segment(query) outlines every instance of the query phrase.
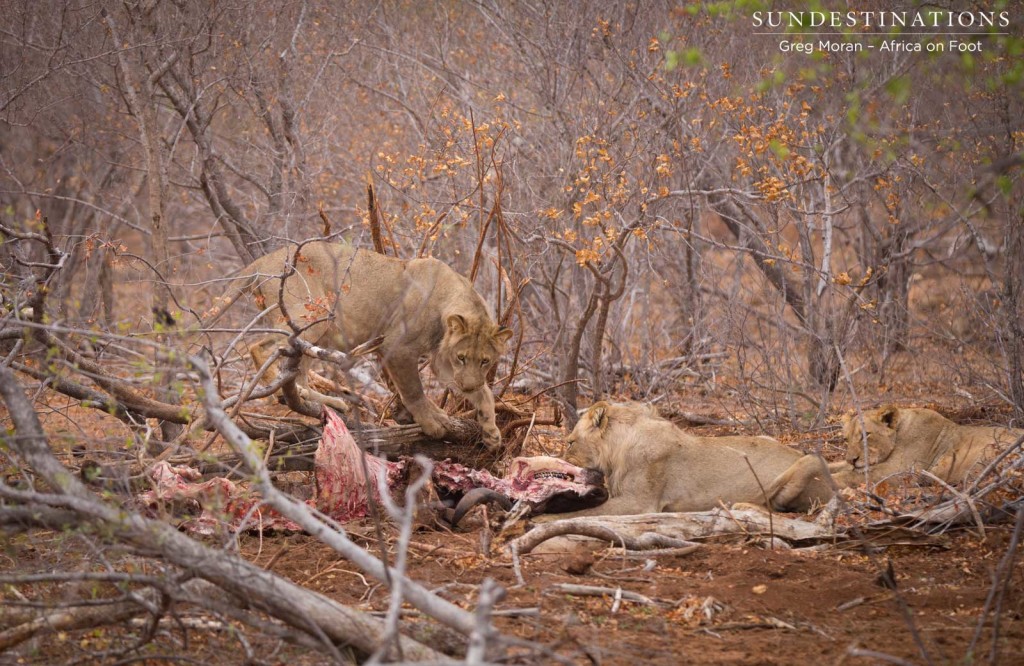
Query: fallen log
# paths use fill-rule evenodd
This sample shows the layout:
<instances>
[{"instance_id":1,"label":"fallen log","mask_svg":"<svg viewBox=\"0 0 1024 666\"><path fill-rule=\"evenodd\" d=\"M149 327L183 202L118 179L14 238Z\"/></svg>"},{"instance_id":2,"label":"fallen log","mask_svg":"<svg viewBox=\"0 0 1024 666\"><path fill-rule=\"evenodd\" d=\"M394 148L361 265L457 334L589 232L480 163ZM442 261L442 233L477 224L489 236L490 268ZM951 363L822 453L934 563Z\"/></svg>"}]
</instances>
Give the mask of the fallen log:
<instances>
[{"instance_id":1,"label":"fallen log","mask_svg":"<svg viewBox=\"0 0 1024 666\"><path fill-rule=\"evenodd\" d=\"M710 511L683 513L661 513L615 516L592 516L566 519L542 524L510 542L509 547L520 554L526 554L548 539L569 534L579 534L587 536L613 533L614 537L599 537L615 545L626 543L653 543L673 541L688 541L728 535L759 536L773 536L798 545L810 545L846 538L832 530L816 523L771 514L755 509L730 509L718 508Z\"/></svg>"},{"instance_id":2,"label":"fallen log","mask_svg":"<svg viewBox=\"0 0 1024 666\"><path fill-rule=\"evenodd\" d=\"M450 459L470 467L483 468L492 465L502 453L489 451L482 444L482 429L476 421L452 417L450 430L443 439L434 439L426 436L417 424L374 427L368 427L353 423L348 429L358 445L367 452L393 460L402 457L411 457L420 454L436 460ZM268 459L267 466L271 471L310 471L314 469L313 459L322 431L318 428L309 428L313 435L306 441L297 445L275 446ZM224 473L240 466L238 456L231 455L200 463L199 468L204 474ZM170 463L179 464L189 462L187 458L170 458ZM275 441L280 441L275 432Z\"/></svg>"},{"instance_id":3,"label":"fallen log","mask_svg":"<svg viewBox=\"0 0 1024 666\"><path fill-rule=\"evenodd\" d=\"M351 433L359 446L373 455L382 456L392 460L421 454L435 460L447 459L477 469L490 468L504 452L491 451L482 446L482 429L476 421L453 417L451 430L445 439L437 440L425 436L417 424L378 427L350 428ZM283 442L275 427L274 434L275 447L267 459L266 466L270 472L313 471L315 454L322 431L312 426L289 424L284 429L288 436ZM92 452L93 458L84 459L77 465L80 478L90 485L114 491L126 489L126 485L133 491L146 490L150 484L137 461L105 462L95 459L101 452ZM167 461L174 465L192 465L205 476L214 475L242 479L247 478L242 462L237 454L216 456L187 453L168 457ZM270 429L265 425L255 426L250 422L248 429L240 424L243 431L257 431L269 440Z\"/></svg>"}]
</instances>

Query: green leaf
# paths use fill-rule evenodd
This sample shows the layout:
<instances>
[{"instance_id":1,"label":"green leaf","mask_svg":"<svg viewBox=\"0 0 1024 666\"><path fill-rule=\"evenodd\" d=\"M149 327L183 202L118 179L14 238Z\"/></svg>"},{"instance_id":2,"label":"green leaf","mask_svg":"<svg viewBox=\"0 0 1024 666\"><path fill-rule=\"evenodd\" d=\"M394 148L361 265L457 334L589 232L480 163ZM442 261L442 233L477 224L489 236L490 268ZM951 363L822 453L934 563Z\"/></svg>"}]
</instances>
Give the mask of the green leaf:
<instances>
[{"instance_id":1,"label":"green leaf","mask_svg":"<svg viewBox=\"0 0 1024 666\"><path fill-rule=\"evenodd\" d=\"M996 184L997 186L1004 196L1008 197L1012 194L1013 186L1013 182L1009 175L1003 174L996 179Z\"/></svg>"},{"instance_id":2,"label":"green leaf","mask_svg":"<svg viewBox=\"0 0 1024 666\"><path fill-rule=\"evenodd\" d=\"M791 152L789 148L778 140L770 140L769 146L773 153L781 159L785 159L789 157Z\"/></svg>"},{"instance_id":3,"label":"green leaf","mask_svg":"<svg viewBox=\"0 0 1024 666\"><path fill-rule=\"evenodd\" d=\"M900 105L906 103L910 95L911 87L909 78L905 76L896 76L889 80L885 85L885 89L893 98L896 103Z\"/></svg>"},{"instance_id":4,"label":"green leaf","mask_svg":"<svg viewBox=\"0 0 1024 666\"><path fill-rule=\"evenodd\" d=\"M693 47L695 48L690 48L683 52L683 60L686 65L691 66L699 66L703 61L703 57L699 48Z\"/></svg>"},{"instance_id":5,"label":"green leaf","mask_svg":"<svg viewBox=\"0 0 1024 666\"><path fill-rule=\"evenodd\" d=\"M670 72L677 68L679 64L679 52L672 50L668 50L665 55L665 70Z\"/></svg>"}]
</instances>

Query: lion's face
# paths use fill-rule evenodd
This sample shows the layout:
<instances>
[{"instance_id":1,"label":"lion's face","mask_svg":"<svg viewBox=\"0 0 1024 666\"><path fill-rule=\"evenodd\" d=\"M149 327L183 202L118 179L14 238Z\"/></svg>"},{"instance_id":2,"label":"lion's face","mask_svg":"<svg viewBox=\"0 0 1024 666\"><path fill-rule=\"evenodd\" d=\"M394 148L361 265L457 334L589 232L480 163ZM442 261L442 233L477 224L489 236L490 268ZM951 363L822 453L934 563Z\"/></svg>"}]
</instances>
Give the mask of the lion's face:
<instances>
[{"instance_id":1,"label":"lion's face","mask_svg":"<svg viewBox=\"0 0 1024 666\"><path fill-rule=\"evenodd\" d=\"M569 445L564 458L567 462L582 467L598 468L599 464L599 449L609 425L609 403L602 401L593 405L582 415L567 439Z\"/></svg>"},{"instance_id":2,"label":"lion's face","mask_svg":"<svg viewBox=\"0 0 1024 666\"><path fill-rule=\"evenodd\" d=\"M439 349L439 355L452 369L452 381L458 390L469 393L478 389L486 384L488 374L504 350L506 344L513 332L508 328L496 326L490 322L471 322L461 315L448 316L445 334Z\"/></svg>"},{"instance_id":3,"label":"lion's face","mask_svg":"<svg viewBox=\"0 0 1024 666\"><path fill-rule=\"evenodd\" d=\"M898 410L894 408L884 408L863 413L863 431L860 420L855 414L844 418L844 433L847 444L846 459L855 469L862 469L868 465L876 465L888 459L896 448ZM864 461L864 433L866 433L868 449L868 459Z\"/></svg>"}]
</instances>

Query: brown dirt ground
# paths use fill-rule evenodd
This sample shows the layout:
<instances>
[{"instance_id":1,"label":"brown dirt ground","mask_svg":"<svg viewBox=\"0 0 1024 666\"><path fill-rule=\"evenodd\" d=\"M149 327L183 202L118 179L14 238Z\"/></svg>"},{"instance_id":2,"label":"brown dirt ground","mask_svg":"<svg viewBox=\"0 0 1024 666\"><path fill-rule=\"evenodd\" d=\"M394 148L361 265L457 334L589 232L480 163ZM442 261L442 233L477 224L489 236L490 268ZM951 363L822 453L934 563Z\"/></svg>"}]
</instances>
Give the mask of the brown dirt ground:
<instances>
[{"instance_id":1,"label":"brown dirt ground","mask_svg":"<svg viewBox=\"0 0 1024 666\"><path fill-rule=\"evenodd\" d=\"M409 572L460 605L473 606L478 585L488 576L502 584L508 592L498 609L539 609L536 616L497 619L498 630L544 646L574 663L619 664L745 664L880 663L846 654L851 647L880 652L915 663L926 663L913 637L916 631L933 663L964 663L991 585L993 571L1006 550L1010 527L991 529L984 540L963 533L943 540L943 547L895 546L869 557L856 550L771 551L739 543L710 544L690 555L659 558L653 570L642 570L643 561L621 559L614 552L597 550L593 564L581 576L568 573L577 558L560 555L526 555L521 563L525 586L518 586L508 558L479 556L481 526L464 533L446 534L424 528L415 538ZM285 548L287 556L277 557L271 569L342 602L369 609L385 610L387 591L371 581L366 582L329 549L302 535L290 535L260 545L255 537L243 538L242 553L258 562L268 560L268 551ZM1024 597L1019 592L1024 567L1017 564L1000 620L1000 663L1014 663L1024 648ZM645 604L623 601L615 613L611 597L579 597L553 591L556 583L591 585L640 593L657 603ZM890 561L896 576L897 590L886 589L879 575ZM549 663L553 655L526 650L519 655L526 663ZM991 646L990 622L978 644L986 657ZM355 528L371 533L369 524Z\"/></svg>"},{"instance_id":2,"label":"brown dirt ground","mask_svg":"<svg viewBox=\"0 0 1024 666\"><path fill-rule=\"evenodd\" d=\"M878 652L916 664L929 663L916 645L916 632L934 664L970 663L967 653L991 585L992 573L1007 550L1010 526L990 528L985 539L964 533L945 537L940 546L893 546L869 557L855 550L771 551L735 541L708 545L690 555L659 558L654 569L644 570L644 561L624 560L613 551L597 550L588 568L589 558L530 554L522 557L523 586L518 586L508 558L480 556L481 522L463 532L451 533L422 525L414 537L409 566L412 576L461 606L473 607L480 582L490 576L508 590L498 610L536 610L526 616L497 618L496 626L504 635L520 638L534 646L510 648L512 663L637 664L872 664L884 661L849 654L855 648ZM309 536L294 534L239 537L242 556L341 602L369 611L385 611L388 601L386 588L358 574L353 566ZM167 663L162 656L209 664L245 663L243 654L230 635L166 623L164 632L141 654L139 663ZM42 636L11 654L0 654L0 664L101 663L85 657L126 640L127 628ZM1024 643L1024 596L1020 595L1024 566L1017 564L999 618L999 663L1018 663ZM4 545L5 566L46 571L77 548L56 538L48 543L12 542ZM613 612L613 598L574 596L552 590L557 583L589 585L640 593L656 603L644 604L625 601ZM263 664L319 664L322 656L264 641L251 644ZM412 610L408 619L416 635L439 646L459 644L443 630L425 624ZM356 540L377 551L374 526L366 521L349 526ZM896 592L881 585L879 574L890 561L896 576ZM987 661L993 631L989 621L978 644L982 659ZM567 572L573 568L587 568L582 575Z\"/></svg>"}]
</instances>

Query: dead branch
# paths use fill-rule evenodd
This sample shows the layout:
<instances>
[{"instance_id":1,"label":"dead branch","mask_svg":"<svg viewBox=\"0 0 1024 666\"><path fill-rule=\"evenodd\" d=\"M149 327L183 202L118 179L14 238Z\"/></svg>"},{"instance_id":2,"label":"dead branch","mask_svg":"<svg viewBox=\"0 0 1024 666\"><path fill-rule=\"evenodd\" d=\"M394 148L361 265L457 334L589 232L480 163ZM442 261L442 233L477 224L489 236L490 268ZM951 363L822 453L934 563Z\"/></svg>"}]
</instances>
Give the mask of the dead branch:
<instances>
[{"instance_id":1,"label":"dead branch","mask_svg":"<svg viewBox=\"0 0 1024 666\"><path fill-rule=\"evenodd\" d=\"M181 583L164 579L129 574L97 577L81 572L74 572L58 576L52 575L35 576L29 578L44 580L96 580L104 578L129 580L153 586L138 592L129 593L121 597L111 599L109 603L101 605L60 608L51 612L42 614L29 610L15 614L6 614L7 618L15 621L4 623L9 627L0 633L0 650L7 650L40 634L77 630L118 624L142 614L150 614L163 603L162 597L169 596L179 600L186 598L202 607L209 607L228 598L221 590L204 580L194 579ZM7 577L6 584L12 584L17 579L27 577ZM152 620L160 620L159 616L153 616Z\"/></svg>"},{"instance_id":2,"label":"dead branch","mask_svg":"<svg viewBox=\"0 0 1024 666\"><path fill-rule=\"evenodd\" d=\"M476 612L476 626L470 637L465 662L468 665L482 664L486 662L488 642L493 640L497 635L492 623L491 619L495 605L503 599L506 593L503 587L488 577L483 582L480 587Z\"/></svg>"},{"instance_id":3,"label":"dead branch","mask_svg":"<svg viewBox=\"0 0 1024 666\"><path fill-rule=\"evenodd\" d=\"M217 401L212 379L203 361L194 357L190 362L193 369L199 374L208 415L224 438L242 458L265 500L279 513L298 524L306 531L350 560L361 569L381 582L388 583L400 573L382 563L350 540L340 526L328 522L313 513L308 506L280 492L272 483L266 468L251 441L230 420ZM438 597L413 581L405 579L403 583L407 601L424 612L445 624L467 635L473 631L474 623L473 616L462 609ZM380 633L374 635L379 645Z\"/></svg>"},{"instance_id":4,"label":"dead branch","mask_svg":"<svg viewBox=\"0 0 1024 666\"><path fill-rule=\"evenodd\" d=\"M125 381L111 375L99 364L87 358L44 327L33 328L34 336L47 348L56 348L66 360L79 370L87 374L91 380L115 399L127 410L143 415L148 418L154 418L179 424L186 424L192 421L192 416L182 406L163 402L145 396Z\"/></svg>"},{"instance_id":5,"label":"dead branch","mask_svg":"<svg viewBox=\"0 0 1024 666\"><path fill-rule=\"evenodd\" d=\"M677 424L695 426L709 425L722 426L741 427L748 424L744 422L733 418L720 418L672 408L673 409L660 410L661 415Z\"/></svg>"},{"instance_id":6,"label":"dead branch","mask_svg":"<svg viewBox=\"0 0 1024 666\"><path fill-rule=\"evenodd\" d=\"M596 533L598 538L611 541L633 539L638 546L650 548L673 547L694 545L688 541L726 535L761 536L774 535L791 542L812 543L827 542L839 538L835 533L817 524L776 515L770 526L768 514L755 509L724 510L720 508L704 512L643 514L635 515L568 518L538 526L512 542L520 554L529 552L542 542L559 535ZM602 535L614 534L611 538Z\"/></svg>"},{"instance_id":7,"label":"dead branch","mask_svg":"<svg viewBox=\"0 0 1024 666\"><path fill-rule=\"evenodd\" d=\"M1024 509L1018 509L1016 516L1015 526L1010 543L993 576L993 580L969 647L969 653L974 654L976 646L989 617L992 616L992 630L991 647L989 655L989 663L993 664L997 663L999 648L999 631L1004 598L1009 588L1012 575L1013 565L1016 559L1022 534L1024 530Z\"/></svg>"},{"instance_id":8,"label":"dead branch","mask_svg":"<svg viewBox=\"0 0 1024 666\"><path fill-rule=\"evenodd\" d=\"M381 230L381 220L376 198L371 177L367 176L367 197L368 217L373 245L376 252L383 255L387 255Z\"/></svg>"},{"instance_id":9,"label":"dead branch","mask_svg":"<svg viewBox=\"0 0 1024 666\"><path fill-rule=\"evenodd\" d=\"M478 422L453 417L455 431L462 434L459 441L435 440L424 436L419 426L408 425L374 428L351 427L350 433L361 448L373 454L393 459L421 455L436 459L448 459L475 468L487 468L493 465L501 454L488 451L479 445L481 431ZM314 459L321 433L316 426L299 423L290 424L250 422L236 422L236 426L251 439L268 441L272 436L275 446L268 450L265 464L269 472L315 471ZM148 488L149 482L139 461L107 462L98 459L98 452L68 468L77 474L87 485L113 492L136 491ZM247 480L249 476L243 457L237 454L213 456L179 448L177 453L166 458L170 464L194 466L202 475L214 475ZM208 429L215 430L214 424L205 424Z\"/></svg>"},{"instance_id":10,"label":"dead branch","mask_svg":"<svg viewBox=\"0 0 1024 666\"><path fill-rule=\"evenodd\" d=\"M0 651L8 650L40 634L92 628L120 623L146 611L145 607L133 601L122 601L100 606L91 606L60 609L50 613L36 616L0 632ZM155 599L155 595L151 589L149 596Z\"/></svg>"},{"instance_id":11,"label":"dead branch","mask_svg":"<svg viewBox=\"0 0 1024 666\"><path fill-rule=\"evenodd\" d=\"M418 425L410 424L376 428L353 429L351 433L361 447L377 455L383 454L392 457L402 456L409 457L422 454L432 458L451 457L471 466L484 466L494 462L497 454L486 450L479 444L482 440L482 429L476 421L452 416L449 429L444 440L435 440L426 436Z\"/></svg>"},{"instance_id":12,"label":"dead branch","mask_svg":"<svg viewBox=\"0 0 1024 666\"><path fill-rule=\"evenodd\" d=\"M387 480L383 474L374 479L367 479L367 483L376 482L379 496L389 516L399 523L399 538L396 545L395 570L400 574L391 580L391 591L389 607L385 620L385 638L374 657L374 661L389 652L392 643L399 635L399 622L403 602L403 588L406 578L409 544L411 540L418 494L430 480L433 466L429 459L417 456L416 461L420 468L420 475L406 488L404 508L398 506L392 497L387 486ZM381 540L380 521L376 521L378 531L378 539ZM363 457L365 474L365 457Z\"/></svg>"},{"instance_id":13,"label":"dead branch","mask_svg":"<svg viewBox=\"0 0 1024 666\"><path fill-rule=\"evenodd\" d=\"M80 525L92 524L100 528L98 533L160 557L200 576L300 631L329 641L323 645L338 658L335 644L350 645L364 654L371 654L379 644L383 629L380 621L281 578L229 553L209 548L166 524L126 510L120 503L110 504L96 497L53 457L36 414L12 371L0 365L0 392L19 436L8 439L11 450L55 491L51 494L17 490L0 483L0 496L22 505L38 505L77 512ZM402 637L402 653L410 658L435 659L439 656L432 649ZM215 404L212 381L207 374L204 380L208 404ZM376 563L365 551L351 543L352 550ZM247 438L235 427L231 438ZM260 468L259 460L246 459L253 467ZM222 409L217 418L227 418Z\"/></svg>"},{"instance_id":14,"label":"dead branch","mask_svg":"<svg viewBox=\"0 0 1024 666\"><path fill-rule=\"evenodd\" d=\"M656 601L642 594L617 588L560 583L556 583L549 588L548 593L561 593L578 596L590 596L609 597L647 605L658 605Z\"/></svg>"},{"instance_id":15,"label":"dead branch","mask_svg":"<svg viewBox=\"0 0 1024 666\"><path fill-rule=\"evenodd\" d=\"M120 403L109 396L77 382L60 376L22 363L12 362L10 366L20 372L47 384L50 388L79 401L82 406L97 409L110 414L122 422L130 423L132 419L129 411ZM135 416L140 420L146 418L140 414Z\"/></svg>"},{"instance_id":16,"label":"dead branch","mask_svg":"<svg viewBox=\"0 0 1024 666\"><path fill-rule=\"evenodd\" d=\"M700 544L651 532L643 532L639 534L631 534L617 529L598 518L578 518L562 520L539 525L522 537L516 539L516 547L519 554L526 554L545 541L558 536L577 535L610 542L626 550L637 551L668 548L687 549L688 553L699 548Z\"/></svg>"}]
</instances>

